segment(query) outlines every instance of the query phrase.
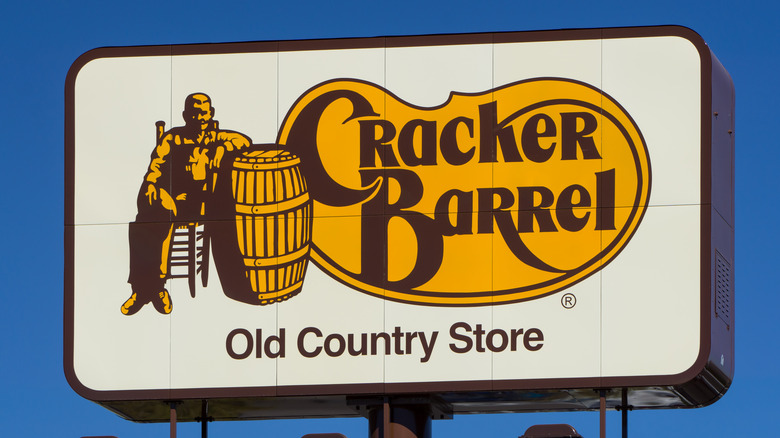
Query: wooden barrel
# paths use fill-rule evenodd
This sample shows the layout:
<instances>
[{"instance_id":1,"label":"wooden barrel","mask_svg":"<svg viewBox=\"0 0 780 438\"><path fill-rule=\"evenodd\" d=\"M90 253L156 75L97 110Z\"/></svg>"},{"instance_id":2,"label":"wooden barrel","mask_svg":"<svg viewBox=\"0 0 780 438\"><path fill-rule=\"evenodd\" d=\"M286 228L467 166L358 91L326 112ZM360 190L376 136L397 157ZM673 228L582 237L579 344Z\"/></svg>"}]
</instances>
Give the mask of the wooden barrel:
<instances>
[{"instance_id":1,"label":"wooden barrel","mask_svg":"<svg viewBox=\"0 0 780 438\"><path fill-rule=\"evenodd\" d=\"M243 257L245 272L253 292L252 296L239 298L244 302L265 305L288 299L300 292L307 266L312 227L312 204L307 189L305 180L299 168L300 158L284 150L261 150L246 153L234 160L232 171L232 189L236 214L236 235L239 249Z\"/></svg>"}]
</instances>

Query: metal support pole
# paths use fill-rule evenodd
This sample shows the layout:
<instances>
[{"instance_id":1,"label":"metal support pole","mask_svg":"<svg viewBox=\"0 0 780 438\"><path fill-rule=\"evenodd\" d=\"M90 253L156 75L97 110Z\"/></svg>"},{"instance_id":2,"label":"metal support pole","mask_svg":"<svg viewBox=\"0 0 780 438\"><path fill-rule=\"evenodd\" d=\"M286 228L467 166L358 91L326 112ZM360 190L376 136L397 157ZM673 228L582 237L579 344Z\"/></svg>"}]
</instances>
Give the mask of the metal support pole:
<instances>
[{"instance_id":1,"label":"metal support pole","mask_svg":"<svg viewBox=\"0 0 780 438\"><path fill-rule=\"evenodd\" d=\"M628 401L628 388L623 388L622 391L621 407L622 411L621 413L622 417L622 438L628 438L628 408L629 410Z\"/></svg>"},{"instance_id":2,"label":"metal support pole","mask_svg":"<svg viewBox=\"0 0 780 438\"><path fill-rule=\"evenodd\" d=\"M176 430L177 415L176 406L177 402L170 402L170 438L176 438L177 435Z\"/></svg>"},{"instance_id":3,"label":"metal support pole","mask_svg":"<svg viewBox=\"0 0 780 438\"><path fill-rule=\"evenodd\" d=\"M383 434L382 438L386 438L383 436L386 434L392 436L390 432L390 411L389 402L386 396L383 405Z\"/></svg>"},{"instance_id":4,"label":"metal support pole","mask_svg":"<svg viewBox=\"0 0 780 438\"><path fill-rule=\"evenodd\" d=\"M369 436L372 438L431 438L431 411L430 406L413 404L403 405L392 404L386 398L383 404L370 408L369 413Z\"/></svg>"},{"instance_id":5,"label":"metal support pole","mask_svg":"<svg viewBox=\"0 0 780 438\"><path fill-rule=\"evenodd\" d=\"M599 391L600 405L600 438L606 438L606 391L602 389Z\"/></svg>"},{"instance_id":6,"label":"metal support pole","mask_svg":"<svg viewBox=\"0 0 780 438\"><path fill-rule=\"evenodd\" d=\"M202 438L208 438L208 423L209 419L207 414L208 414L208 400L202 400L202 405L200 421L201 421L201 432Z\"/></svg>"}]
</instances>

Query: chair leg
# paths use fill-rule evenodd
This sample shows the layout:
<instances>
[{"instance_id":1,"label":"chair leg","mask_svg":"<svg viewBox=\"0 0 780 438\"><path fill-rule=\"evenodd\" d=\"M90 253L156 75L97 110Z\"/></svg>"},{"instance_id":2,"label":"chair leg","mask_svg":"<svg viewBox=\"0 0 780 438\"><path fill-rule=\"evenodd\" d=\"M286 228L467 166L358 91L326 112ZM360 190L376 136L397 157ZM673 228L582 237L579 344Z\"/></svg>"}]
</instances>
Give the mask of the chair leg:
<instances>
[{"instance_id":1,"label":"chair leg","mask_svg":"<svg viewBox=\"0 0 780 438\"><path fill-rule=\"evenodd\" d=\"M204 229L201 234L202 244L200 255L200 262L198 270L199 270L201 277L202 286L205 287L208 285L210 246L210 240L207 234L204 225Z\"/></svg>"},{"instance_id":2,"label":"chair leg","mask_svg":"<svg viewBox=\"0 0 780 438\"><path fill-rule=\"evenodd\" d=\"M196 237L196 226L193 224L188 227L188 242L189 240L187 261L188 265L188 273L187 275L190 293L194 299L196 293L195 278L197 274L196 267L196 248L197 244Z\"/></svg>"}]
</instances>

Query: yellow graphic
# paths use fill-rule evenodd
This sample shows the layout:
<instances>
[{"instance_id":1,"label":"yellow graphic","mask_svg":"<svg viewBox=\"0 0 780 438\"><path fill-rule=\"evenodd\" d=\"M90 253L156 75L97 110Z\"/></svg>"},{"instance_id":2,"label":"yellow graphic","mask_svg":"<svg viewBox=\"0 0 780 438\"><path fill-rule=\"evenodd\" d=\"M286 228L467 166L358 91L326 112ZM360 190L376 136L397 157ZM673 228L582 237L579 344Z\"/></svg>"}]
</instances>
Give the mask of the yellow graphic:
<instances>
[{"instance_id":1,"label":"yellow graphic","mask_svg":"<svg viewBox=\"0 0 780 438\"><path fill-rule=\"evenodd\" d=\"M536 298L565 289L598 271L620 253L639 226L649 201L651 177L649 155L640 131L628 113L608 95L587 84L564 79L534 79L475 94L454 94L438 107L423 108L404 101L375 84L353 80L336 80L317 85L298 99L281 126L277 142L299 157L316 215L311 236L311 259L337 280L372 295L413 304L469 306L508 303Z\"/></svg>"},{"instance_id":2,"label":"yellow graphic","mask_svg":"<svg viewBox=\"0 0 780 438\"><path fill-rule=\"evenodd\" d=\"M614 259L630 240L642 220L650 194L650 164L646 144L629 114L612 98L590 85L565 79L546 78L523 81L480 93L451 95L441 106L425 108L404 101L375 84L353 80L334 80L312 88L298 99L284 119L275 144L257 145L241 133L219 129L210 97L200 92L187 97L182 115L186 125L165 131L163 122L157 123L157 141L138 196L138 214L129 231L131 295L119 309L130 316L151 302L159 313L170 314L173 300L165 285L170 278L187 277L193 298L197 273L206 287L211 253L225 296L248 304L267 305L290 299L301 291L309 259L338 281L377 297L415 304L450 306L482 306L523 301L558 292L590 276Z\"/></svg>"},{"instance_id":3,"label":"yellow graphic","mask_svg":"<svg viewBox=\"0 0 780 438\"><path fill-rule=\"evenodd\" d=\"M232 174L232 191L235 202L236 225L238 244L252 289L256 294L259 304L263 305L285 300L297 294L301 289L308 257L311 234L312 204L309 198L305 181L300 171L298 157L282 150L266 150L247 153L234 160Z\"/></svg>"},{"instance_id":4,"label":"yellow graphic","mask_svg":"<svg viewBox=\"0 0 780 438\"><path fill-rule=\"evenodd\" d=\"M186 125L165 131L163 122L157 122L157 143L151 155L149 166L142 182L137 201L138 214L129 229L130 257L130 272L128 281L132 287L132 294L119 309L124 315L133 315L150 301L158 312L168 315L172 310L172 300L168 290L164 288L166 280L175 276L170 271L171 266L182 264L189 269L190 291L194 295L195 258L197 254L207 258L209 253L207 232L195 230L206 227L203 222L210 218L210 206L218 210L220 201L216 197L219 171L223 156L251 147L251 139L237 132L219 129L211 99L204 93L193 93L185 99L182 115ZM184 256L179 257L172 255L182 245L174 239L180 231L189 238L185 241ZM202 272L204 285L206 274ZM203 246L196 249L198 242Z\"/></svg>"}]
</instances>

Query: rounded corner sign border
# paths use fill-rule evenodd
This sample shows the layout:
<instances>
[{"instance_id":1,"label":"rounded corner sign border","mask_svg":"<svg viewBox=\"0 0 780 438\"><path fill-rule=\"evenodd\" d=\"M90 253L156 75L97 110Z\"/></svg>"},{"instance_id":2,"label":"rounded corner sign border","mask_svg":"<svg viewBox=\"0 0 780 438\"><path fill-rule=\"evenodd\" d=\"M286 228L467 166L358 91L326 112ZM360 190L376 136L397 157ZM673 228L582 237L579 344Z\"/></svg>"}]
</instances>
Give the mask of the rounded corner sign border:
<instances>
[{"instance_id":1,"label":"rounded corner sign border","mask_svg":"<svg viewBox=\"0 0 780 438\"><path fill-rule=\"evenodd\" d=\"M75 138L74 133L75 103L75 81L79 71L89 61L105 57L169 55L181 49L189 53L238 53L252 50L258 44L261 51L281 50L287 43L292 51L299 47L326 47L355 48L367 43L362 40L323 40L319 41L264 43L241 43L221 45L160 46L95 49L82 55L69 70L65 88L65 249L64 363L67 380L77 393L94 401L158 399L182 396L199 398L204 397L272 396L279 395L267 387L245 388L196 388L184 390L168 389L103 391L90 389L81 383L75 372L74 351L74 181ZM625 38L649 36L679 36L692 42L700 54L701 66L701 111L702 115L701 174L701 308L700 352L690 369L677 375L611 377L607 378L569 378L551 379L540 386L529 380L516 381L503 386L519 389L567 388L592 386L598 382L609 382L616 386L680 385L694 379L704 368L710 345L709 308L710 304L708 266L704 266L710 258L710 174L710 152L707 146L711 142L710 119L706 117L711 106L709 93L711 65L710 52L699 35L687 28L672 26L664 27L525 32L490 34L504 42L551 41L579 39L578 34L586 38L597 32L600 38ZM329 386L325 389L305 386L288 388L287 391L308 395L360 393L364 387L368 393L376 390L376 384L345 384ZM402 37L408 45L426 45L426 40L446 38L446 36ZM463 387L459 382L449 382L440 388L437 384L435 391L456 391ZM393 392L394 384L382 384L386 391ZM621 251L621 247L608 259L607 264ZM455 39L468 40L470 35L460 35ZM644 209L637 219L637 227L644 214ZM543 294L547 295L561 290L556 289ZM532 298L521 298L511 302L523 301ZM635 227L625 239L630 239ZM317 265L323 262L315 259Z\"/></svg>"}]
</instances>

